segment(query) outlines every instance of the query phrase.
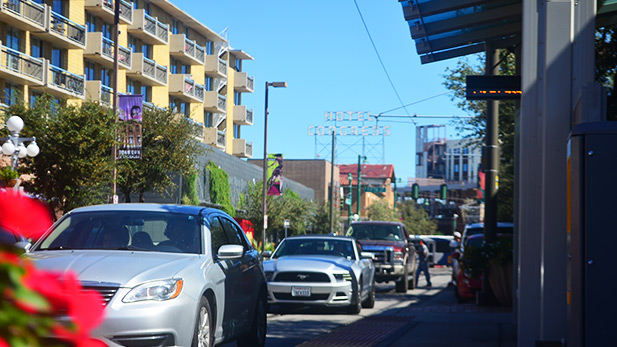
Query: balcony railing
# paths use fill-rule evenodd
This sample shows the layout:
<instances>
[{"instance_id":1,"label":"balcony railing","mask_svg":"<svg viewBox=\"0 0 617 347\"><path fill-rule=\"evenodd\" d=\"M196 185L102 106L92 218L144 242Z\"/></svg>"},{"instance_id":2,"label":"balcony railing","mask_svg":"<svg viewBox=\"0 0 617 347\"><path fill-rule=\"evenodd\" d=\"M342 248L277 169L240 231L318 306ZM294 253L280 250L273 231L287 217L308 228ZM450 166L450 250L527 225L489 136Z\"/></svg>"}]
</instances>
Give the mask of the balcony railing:
<instances>
[{"instance_id":1,"label":"balcony railing","mask_svg":"<svg viewBox=\"0 0 617 347\"><path fill-rule=\"evenodd\" d=\"M253 124L253 109L247 109L246 112L246 119L247 123Z\"/></svg>"},{"instance_id":2,"label":"balcony railing","mask_svg":"<svg viewBox=\"0 0 617 347\"><path fill-rule=\"evenodd\" d=\"M47 83L50 86L60 90L66 93L80 98L84 98L85 92L85 76L76 75L53 65L49 65L49 73Z\"/></svg>"},{"instance_id":3,"label":"balcony railing","mask_svg":"<svg viewBox=\"0 0 617 347\"><path fill-rule=\"evenodd\" d=\"M167 85L167 67L156 63L155 61L144 56L143 53L133 53L131 68L127 71L127 75L144 83L151 86L155 85L160 86Z\"/></svg>"},{"instance_id":4,"label":"balcony railing","mask_svg":"<svg viewBox=\"0 0 617 347\"><path fill-rule=\"evenodd\" d=\"M226 76L227 76L227 65L225 61L221 59L219 59L218 64L218 71L221 75Z\"/></svg>"},{"instance_id":5,"label":"balcony railing","mask_svg":"<svg viewBox=\"0 0 617 347\"><path fill-rule=\"evenodd\" d=\"M204 93L205 89L203 85L198 84L193 80L191 75L179 74L170 75L169 91L170 95L176 96L182 100L188 102L204 102Z\"/></svg>"},{"instance_id":6,"label":"balcony railing","mask_svg":"<svg viewBox=\"0 0 617 347\"><path fill-rule=\"evenodd\" d=\"M222 95L218 95L217 103L217 107L221 110L226 110L226 97Z\"/></svg>"},{"instance_id":7,"label":"balcony railing","mask_svg":"<svg viewBox=\"0 0 617 347\"><path fill-rule=\"evenodd\" d=\"M242 105L234 105L233 111L233 115L234 123L241 125L252 125L253 123L253 110L251 109L247 109L246 106Z\"/></svg>"},{"instance_id":8,"label":"balcony railing","mask_svg":"<svg viewBox=\"0 0 617 347\"><path fill-rule=\"evenodd\" d=\"M93 61L101 64L109 68L113 68L114 58L114 43L112 40L105 38L101 32L89 32L87 35L87 45L83 56ZM121 68L131 69L131 57L132 53L130 49L119 45L119 50L118 59Z\"/></svg>"},{"instance_id":9,"label":"balcony railing","mask_svg":"<svg viewBox=\"0 0 617 347\"><path fill-rule=\"evenodd\" d=\"M3 0L0 7L0 20L8 24L27 31L45 30L45 6L28 0Z\"/></svg>"},{"instance_id":10,"label":"balcony railing","mask_svg":"<svg viewBox=\"0 0 617 347\"><path fill-rule=\"evenodd\" d=\"M167 83L167 67L161 65L156 63L155 61L145 57L143 57L143 62L144 66L143 73L153 78L162 83Z\"/></svg>"},{"instance_id":11,"label":"balcony railing","mask_svg":"<svg viewBox=\"0 0 617 347\"><path fill-rule=\"evenodd\" d=\"M101 95L100 102L105 105L107 106L111 106L112 105L113 95L113 89L107 86L103 85L101 85Z\"/></svg>"},{"instance_id":12,"label":"balcony railing","mask_svg":"<svg viewBox=\"0 0 617 347\"><path fill-rule=\"evenodd\" d=\"M85 0L85 6L86 10L102 18L106 21L113 23L114 19L115 5L115 1L111 0ZM133 15L133 7L132 3L124 0L120 0L120 24L131 24Z\"/></svg>"},{"instance_id":13,"label":"balcony railing","mask_svg":"<svg viewBox=\"0 0 617 347\"><path fill-rule=\"evenodd\" d=\"M85 26L80 25L59 14L49 10L50 14L49 24L47 32L47 36L54 38L60 38L60 40L55 40L53 43L64 48L73 49L78 48L85 49L86 45L86 30Z\"/></svg>"},{"instance_id":14,"label":"balcony railing","mask_svg":"<svg viewBox=\"0 0 617 347\"><path fill-rule=\"evenodd\" d=\"M187 117L186 119L188 120L191 125L192 135L197 138L200 139L204 139L204 126L203 124L192 119Z\"/></svg>"},{"instance_id":15,"label":"balcony railing","mask_svg":"<svg viewBox=\"0 0 617 347\"><path fill-rule=\"evenodd\" d=\"M254 90L254 77L250 76L249 76L244 72L236 72L235 79L234 89L241 92L247 92L252 93Z\"/></svg>"},{"instance_id":16,"label":"balcony railing","mask_svg":"<svg viewBox=\"0 0 617 347\"><path fill-rule=\"evenodd\" d=\"M155 106L153 103L145 101L143 101L143 105L145 109L154 110L158 110L163 111L166 109L158 106Z\"/></svg>"},{"instance_id":17,"label":"balcony railing","mask_svg":"<svg viewBox=\"0 0 617 347\"><path fill-rule=\"evenodd\" d=\"M149 44L168 44L169 38L169 26L161 22L156 18L149 15L142 9L135 9L133 15L133 23L129 26L128 31L140 38L145 42Z\"/></svg>"},{"instance_id":18,"label":"balcony railing","mask_svg":"<svg viewBox=\"0 0 617 347\"><path fill-rule=\"evenodd\" d=\"M248 142L244 139L234 139L233 142L233 154L236 156L244 158L251 158L253 154L253 146L251 142Z\"/></svg>"},{"instance_id":19,"label":"balcony railing","mask_svg":"<svg viewBox=\"0 0 617 347\"><path fill-rule=\"evenodd\" d=\"M199 46L196 42L187 38L185 34L175 34L170 36L170 54L174 56L181 61L186 64L191 65L203 65L205 62L205 51L204 47Z\"/></svg>"},{"instance_id":20,"label":"balcony railing","mask_svg":"<svg viewBox=\"0 0 617 347\"><path fill-rule=\"evenodd\" d=\"M225 145L225 132L219 130L218 132L217 130L217 140L216 142L217 146L223 147L224 149Z\"/></svg>"},{"instance_id":21,"label":"balcony railing","mask_svg":"<svg viewBox=\"0 0 617 347\"><path fill-rule=\"evenodd\" d=\"M6 79L10 81L14 78L18 80L20 83L29 85L34 84L42 85L44 82L44 69L45 63L43 59L35 58L22 53L2 45L0 41L0 70L6 71Z\"/></svg>"},{"instance_id":22,"label":"balcony railing","mask_svg":"<svg viewBox=\"0 0 617 347\"><path fill-rule=\"evenodd\" d=\"M124 1L126 0L121 0L120 5L120 19L124 19L126 23L127 24L128 24L132 23L133 13L133 6L132 2Z\"/></svg>"}]
</instances>

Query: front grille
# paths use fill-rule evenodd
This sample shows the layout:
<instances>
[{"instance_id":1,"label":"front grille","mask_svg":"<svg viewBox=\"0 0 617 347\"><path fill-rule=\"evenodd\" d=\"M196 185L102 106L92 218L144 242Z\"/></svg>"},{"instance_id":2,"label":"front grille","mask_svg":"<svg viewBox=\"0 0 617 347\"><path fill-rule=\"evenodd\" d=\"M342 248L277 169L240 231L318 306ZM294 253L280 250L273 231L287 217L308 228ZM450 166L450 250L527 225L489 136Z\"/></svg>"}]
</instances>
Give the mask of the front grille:
<instances>
[{"instance_id":1,"label":"front grille","mask_svg":"<svg viewBox=\"0 0 617 347\"><path fill-rule=\"evenodd\" d=\"M119 336L111 338L112 341L122 346L131 347L157 347L174 346L175 344L173 335L169 334L162 334L158 335L138 336Z\"/></svg>"},{"instance_id":2,"label":"front grille","mask_svg":"<svg viewBox=\"0 0 617 347\"><path fill-rule=\"evenodd\" d=\"M368 251L374 254L374 263L386 264L391 263L392 263L392 251L390 250L377 250L373 251Z\"/></svg>"},{"instance_id":3,"label":"front grille","mask_svg":"<svg viewBox=\"0 0 617 347\"><path fill-rule=\"evenodd\" d=\"M330 278L327 274L323 273L311 272L281 272L276 275L273 282L331 282Z\"/></svg>"},{"instance_id":4,"label":"front grille","mask_svg":"<svg viewBox=\"0 0 617 347\"><path fill-rule=\"evenodd\" d=\"M85 285L81 287L85 290L95 291L99 293L101 296L103 300L103 306L106 306L118 290L118 287L95 286L87 286Z\"/></svg>"},{"instance_id":5,"label":"front grille","mask_svg":"<svg viewBox=\"0 0 617 347\"><path fill-rule=\"evenodd\" d=\"M274 293L275 298L278 300L288 300L307 301L326 300L329 298L329 294L311 294L310 297L302 296L293 296L289 293Z\"/></svg>"}]
</instances>

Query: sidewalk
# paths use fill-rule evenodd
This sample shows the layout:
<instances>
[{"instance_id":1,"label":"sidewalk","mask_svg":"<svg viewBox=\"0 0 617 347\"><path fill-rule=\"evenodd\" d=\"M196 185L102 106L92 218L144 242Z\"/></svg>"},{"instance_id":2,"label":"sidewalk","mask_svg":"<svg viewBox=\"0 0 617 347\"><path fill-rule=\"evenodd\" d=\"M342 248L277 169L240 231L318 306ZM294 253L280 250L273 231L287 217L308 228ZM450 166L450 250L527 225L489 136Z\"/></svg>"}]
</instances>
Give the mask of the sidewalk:
<instances>
[{"instance_id":1,"label":"sidewalk","mask_svg":"<svg viewBox=\"0 0 617 347\"><path fill-rule=\"evenodd\" d=\"M423 277L420 281L420 288L409 291L420 300L402 308L386 311L378 315L368 317L299 345L303 347L322 346L437 346L475 347L504 346L516 346L516 333L511 308L478 306L474 303L458 304L454 295L454 287L447 287L448 273L449 269L431 269L433 288L428 290L423 287Z\"/></svg>"}]
</instances>

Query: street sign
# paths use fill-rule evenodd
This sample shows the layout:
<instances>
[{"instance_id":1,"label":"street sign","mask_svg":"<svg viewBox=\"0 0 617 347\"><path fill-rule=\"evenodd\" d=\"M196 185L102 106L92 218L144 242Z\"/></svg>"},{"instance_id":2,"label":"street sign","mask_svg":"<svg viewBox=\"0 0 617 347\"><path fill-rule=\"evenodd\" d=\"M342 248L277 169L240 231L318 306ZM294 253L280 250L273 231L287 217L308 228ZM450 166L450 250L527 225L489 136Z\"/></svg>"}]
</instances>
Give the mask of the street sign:
<instances>
[{"instance_id":1,"label":"street sign","mask_svg":"<svg viewBox=\"0 0 617 347\"><path fill-rule=\"evenodd\" d=\"M520 99L522 94L521 87L521 76L466 76L466 96L467 100L513 100Z\"/></svg>"},{"instance_id":2,"label":"street sign","mask_svg":"<svg viewBox=\"0 0 617 347\"><path fill-rule=\"evenodd\" d=\"M364 188L364 191L367 192L379 193L383 193L387 190L386 189L385 187L372 187L368 186Z\"/></svg>"}]
</instances>

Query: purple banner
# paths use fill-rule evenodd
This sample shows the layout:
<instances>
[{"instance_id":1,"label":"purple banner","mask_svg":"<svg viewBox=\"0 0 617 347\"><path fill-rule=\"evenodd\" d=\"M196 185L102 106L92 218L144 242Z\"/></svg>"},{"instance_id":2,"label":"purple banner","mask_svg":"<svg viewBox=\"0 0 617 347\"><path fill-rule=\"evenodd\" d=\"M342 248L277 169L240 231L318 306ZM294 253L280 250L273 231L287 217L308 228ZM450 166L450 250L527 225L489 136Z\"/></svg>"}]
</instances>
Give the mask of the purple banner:
<instances>
[{"instance_id":1,"label":"purple banner","mask_svg":"<svg viewBox=\"0 0 617 347\"><path fill-rule=\"evenodd\" d=\"M142 159L142 112L143 100L142 95L119 95L119 119L122 124L120 127L120 138L121 144L118 150L117 159Z\"/></svg>"},{"instance_id":2,"label":"purple banner","mask_svg":"<svg viewBox=\"0 0 617 347\"><path fill-rule=\"evenodd\" d=\"M268 179L267 184L267 189L268 195L282 195L283 173L283 154L268 154L267 165L268 165L267 170Z\"/></svg>"},{"instance_id":3,"label":"purple banner","mask_svg":"<svg viewBox=\"0 0 617 347\"><path fill-rule=\"evenodd\" d=\"M140 122L142 121L143 98L141 94L136 95L119 95L119 116L120 120L132 120Z\"/></svg>"}]
</instances>

